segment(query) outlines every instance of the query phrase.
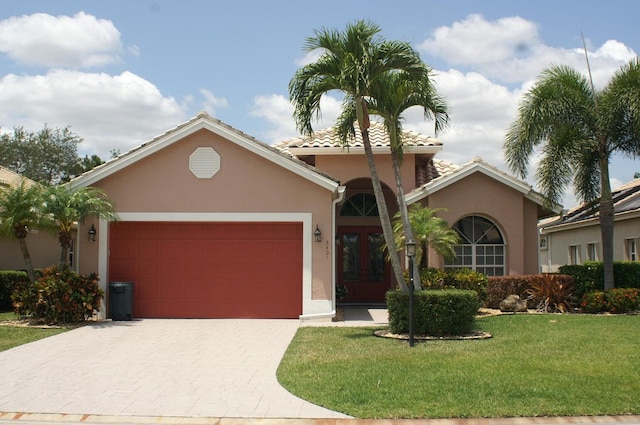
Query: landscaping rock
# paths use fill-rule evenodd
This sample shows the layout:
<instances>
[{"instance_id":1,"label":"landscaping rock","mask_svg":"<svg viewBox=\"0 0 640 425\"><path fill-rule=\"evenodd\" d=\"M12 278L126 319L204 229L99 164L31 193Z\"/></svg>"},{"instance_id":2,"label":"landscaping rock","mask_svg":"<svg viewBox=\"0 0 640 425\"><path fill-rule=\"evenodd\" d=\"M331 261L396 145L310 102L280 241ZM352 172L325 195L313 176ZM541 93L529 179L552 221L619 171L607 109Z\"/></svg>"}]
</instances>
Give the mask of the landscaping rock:
<instances>
[{"instance_id":1,"label":"landscaping rock","mask_svg":"<svg viewBox=\"0 0 640 425\"><path fill-rule=\"evenodd\" d=\"M514 294L510 295L499 304L499 307L502 312L527 312L527 304L526 300L522 300L518 295Z\"/></svg>"}]
</instances>

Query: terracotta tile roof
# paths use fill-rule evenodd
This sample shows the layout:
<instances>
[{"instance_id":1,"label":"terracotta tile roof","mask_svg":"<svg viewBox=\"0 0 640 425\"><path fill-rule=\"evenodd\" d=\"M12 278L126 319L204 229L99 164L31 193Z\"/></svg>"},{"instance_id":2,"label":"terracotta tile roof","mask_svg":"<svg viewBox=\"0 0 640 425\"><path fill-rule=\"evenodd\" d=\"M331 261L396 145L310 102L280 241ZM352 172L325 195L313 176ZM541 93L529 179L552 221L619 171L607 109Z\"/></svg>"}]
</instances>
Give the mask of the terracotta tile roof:
<instances>
[{"instance_id":1,"label":"terracotta tile roof","mask_svg":"<svg viewBox=\"0 0 640 425\"><path fill-rule=\"evenodd\" d=\"M305 148L324 149L343 149L334 127L324 129L316 131L309 137L299 137L291 139L273 145L285 152L291 153L291 149L301 149ZM411 131L403 131L403 141L409 148L414 147L442 147L442 142L435 138ZM389 148L389 139L383 124L379 122L372 122L369 131L370 141L373 148ZM355 140L350 141L348 148L351 149L364 148L361 133L357 130Z\"/></svg>"}]
</instances>

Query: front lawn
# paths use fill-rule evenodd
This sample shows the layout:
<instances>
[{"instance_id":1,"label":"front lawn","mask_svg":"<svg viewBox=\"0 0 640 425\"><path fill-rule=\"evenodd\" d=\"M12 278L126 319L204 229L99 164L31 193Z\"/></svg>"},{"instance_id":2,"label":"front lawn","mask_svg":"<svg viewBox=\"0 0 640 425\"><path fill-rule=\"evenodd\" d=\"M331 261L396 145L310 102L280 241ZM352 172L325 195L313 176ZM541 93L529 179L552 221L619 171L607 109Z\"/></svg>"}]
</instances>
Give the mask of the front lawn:
<instances>
[{"instance_id":1,"label":"front lawn","mask_svg":"<svg viewBox=\"0 0 640 425\"><path fill-rule=\"evenodd\" d=\"M67 331L70 328L38 328L22 326L17 326L11 322L16 320L16 315L12 312L6 312L4 313L0 313L0 351L8 350L8 349L54 335Z\"/></svg>"},{"instance_id":2,"label":"front lawn","mask_svg":"<svg viewBox=\"0 0 640 425\"><path fill-rule=\"evenodd\" d=\"M422 418L611 415L640 414L640 316L548 315L505 315L477 319L478 328L491 333L493 338L485 340L420 342L410 349L407 342L371 336L374 328L300 327L278 370L278 380L292 393L316 404L360 418Z\"/></svg>"}]
</instances>

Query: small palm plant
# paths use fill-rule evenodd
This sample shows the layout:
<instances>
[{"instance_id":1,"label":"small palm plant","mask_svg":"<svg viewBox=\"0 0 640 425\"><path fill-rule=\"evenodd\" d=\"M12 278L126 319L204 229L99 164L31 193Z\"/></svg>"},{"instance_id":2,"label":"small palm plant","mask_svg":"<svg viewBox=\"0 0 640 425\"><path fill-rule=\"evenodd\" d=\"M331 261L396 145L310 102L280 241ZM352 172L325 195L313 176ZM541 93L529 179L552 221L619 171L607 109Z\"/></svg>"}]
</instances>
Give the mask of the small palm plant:
<instances>
[{"instance_id":1,"label":"small palm plant","mask_svg":"<svg viewBox=\"0 0 640 425\"><path fill-rule=\"evenodd\" d=\"M526 292L526 293L539 302L537 309L538 311L554 313L557 312L564 313L573 312L570 300L573 290L573 284L572 280L568 280L560 276L552 274L543 274L535 276Z\"/></svg>"}]
</instances>

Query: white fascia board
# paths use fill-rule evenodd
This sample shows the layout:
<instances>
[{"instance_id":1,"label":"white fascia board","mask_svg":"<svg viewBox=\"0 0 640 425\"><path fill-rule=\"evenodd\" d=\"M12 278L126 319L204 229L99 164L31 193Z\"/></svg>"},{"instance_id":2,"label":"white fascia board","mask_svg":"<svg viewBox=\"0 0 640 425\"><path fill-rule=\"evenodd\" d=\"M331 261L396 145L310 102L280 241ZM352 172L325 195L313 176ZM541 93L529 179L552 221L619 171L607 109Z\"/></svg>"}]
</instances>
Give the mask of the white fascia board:
<instances>
[{"instance_id":1,"label":"white fascia board","mask_svg":"<svg viewBox=\"0 0 640 425\"><path fill-rule=\"evenodd\" d=\"M437 179L421 187L420 190L415 190L406 195L407 204L411 204L417 202L438 191L471 175L476 172L480 172L485 175L521 193L526 196L530 196L531 192L531 188L526 184L517 180L512 179L487 167L481 163L475 162L467 166L459 169L446 176Z\"/></svg>"},{"instance_id":2,"label":"white fascia board","mask_svg":"<svg viewBox=\"0 0 640 425\"><path fill-rule=\"evenodd\" d=\"M246 139L236 132L228 128L216 124L205 118L200 118L174 130L156 140L151 141L132 151L121 158L108 163L69 183L70 188L84 187L88 186L107 177L148 156L153 154L178 141L202 129L206 129L278 165L302 177L315 183L328 190L335 191L340 184L280 155L251 140Z\"/></svg>"}]
</instances>

